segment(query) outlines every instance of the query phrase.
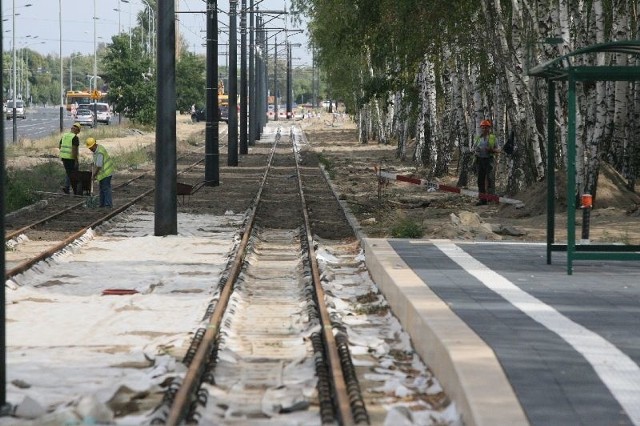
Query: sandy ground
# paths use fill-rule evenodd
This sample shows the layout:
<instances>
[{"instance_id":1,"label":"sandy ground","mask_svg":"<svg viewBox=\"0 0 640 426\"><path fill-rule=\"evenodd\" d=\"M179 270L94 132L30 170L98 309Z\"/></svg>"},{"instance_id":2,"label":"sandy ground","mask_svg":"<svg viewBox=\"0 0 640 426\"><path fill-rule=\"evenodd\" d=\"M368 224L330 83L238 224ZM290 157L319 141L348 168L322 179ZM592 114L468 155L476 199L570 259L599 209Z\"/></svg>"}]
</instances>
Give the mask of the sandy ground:
<instances>
[{"instance_id":1,"label":"sandy ground","mask_svg":"<svg viewBox=\"0 0 640 426\"><path fill-rule=\"evenodd\" d=\"M519 208L508 204L475 206L476 199L468 196L442 191L429 192L426 187L392 180L379 185L375 168L398 174L427 180L409 161L402 162L396 158L394 145L381 145L373 141L366 144L358 144L355 124L346 118L335 122L324 117L304 121L302 125L312 146L326 159L325 163L334 184L361 224L365 233L372 237L389 237L393 235L392 229L403 221L412 221L424 230L423 238L432 239L493 240L546 241L547 216L546 211L546 182L538 182L519 194L503 194L501 180L504 176L504 165L498 165L497 188L499 195L523 201L525 207ZM640 196L626 189L621 178L605 164L599 178L598 192L589 221L589 238L591 242L634 244L640 244ZM556 242L566 240L567 221L566 216L565 189L559 185L556 192L561 195L556 202ZM457 176L452 175L437 179L437 183L456 186ZM581 238L583 211L577 210L576 238ZM468 190L477 191L476 187L470 186ZM560 174L556 180L564 181Z\"/></svg>"}]
</instances>

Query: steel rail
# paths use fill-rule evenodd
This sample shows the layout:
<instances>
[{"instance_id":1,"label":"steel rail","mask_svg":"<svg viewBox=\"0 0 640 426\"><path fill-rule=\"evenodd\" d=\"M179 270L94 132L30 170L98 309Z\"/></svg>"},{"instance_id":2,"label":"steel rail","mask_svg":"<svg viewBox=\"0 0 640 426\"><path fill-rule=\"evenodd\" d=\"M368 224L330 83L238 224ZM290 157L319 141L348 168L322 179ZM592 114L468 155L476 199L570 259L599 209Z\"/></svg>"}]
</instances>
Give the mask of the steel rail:
<instances>
[{"instance_id":1,"label":"steel rail","mask_svg":"<svg viewBox=\"0 0 640 426\"><path fill-rule=\"evenodd\" d=\"M9 279L16 275L25 271L37 263L51 256L58 251L62 249L81 236L90 229L99 225L115 216L128 208L144 197L155 191L155 189L151 189L120 207L112 211L108 214L100 218L89 225L76 232L64 240L52 247L42 252L36 256L22 262L13 268L6 271L5 279Z\"/></svg>"},{"instance_id":2,"label":"steel rail","mask_svg":"<svg viewBox=\"0 0 640 426\"><path fill-rule=\"evenodd\" d=\"M84 206L87 198L86 196L73 196L78 197L82 197L83 200L64 209L30 224L24 226L5 235L5 242L10 240L18 236L27 230L47 222L60 216L76 208ZM148 173L143 173L128 180L114 187L113 189L119 189L130 185L131 183L150 174ZM205 160L201 159L177 173L181 174L191 169ZM69 196L65 194L58 194L61 196ZM52 195L59 195L56 193L52 193Z\"/></svg>"},{"instance_id":3,"label":"steel rail","mask_svg":"<svg viewBox=\"0 0 640 426\"><path fill-rule=\"evenodd\" d=\"M237 250L237 255L230 269L229 277L222 290L199 346L193 357L188 370L172 402L165 424L169 426L178 426L184 419L191 404L192 399L201 383L202 373L207 364L208 359L222 323L222 319L231 296L235 282L241 272L249 240L255 221L257 209L276 150L277 142L272 147L269 159L250 212L244 229L242 238Z\"/></svg>"},{"instance_id":4,"label":"steel rail","mask_svg":"<svg viewBox=\"0 0 640 426\"><path fill-rule=\"evenodd\" d=\"M222 320L234 288L236 280L241 272L249 241L256 218L256 214L277 147L279 138L277 138L272 148L269 159L246 223L242 238L237 251L237 255L230 269L229 276L222 290L198 347L190 362L188 370L172 401L164 424L171 426L177 426L184 422L201 385L203 372L207 365L219 332ZM322 337L330 368L331 382L333 389L333 404L341 424L350 426L356 424L353 414L338 348L333 333L333 329L328 311L324 302L324 294L320 278L320 274L312 239L310 220L304 195L302 179L295 145L293 149L298 185L298 191L301 202L314 290L321 323Z\"/></svg>"},{"instance_id":5,"label":"steel rail","mask_svg":"<svg viewBox=\"0 0 640 426\"><path fill-rule=\"evenodd\" d=\"M302 211L304 218L305 231L308 247L313 284L316 295L317 306L321 322L321 329L331 373L334 396L334 403L341 425L345 425L350 426L355 424L349 396L335 337L333 333L333 326L325 302L325 294L321 282L319 269L313 242L311 227L303 187L302 177L299 165L297 152L294 142L293 147L293 152L296 159L296 169L299 193L302 206Z\"/></svg>"},{"instance_id":6,"label":"steel rail","mask_svg":"<svg viewBox=\"0 0 640 426\"><path fill-rule=\"evenodd\" d=\"M108 220L124 211L136 203L143 198L154 192L155 187L144 192L123 205L111 211L107 214L101 217L92 223L86 226L55 245L33 257L22 262L5 272L5 281L20 273L24 272L37 263L51 256L80 237L90 229L98 226ZM45 223L52 218L60 215L55 214L46 218L24 228L20 231L23 231L39 224ZM120 188L128 185L132 182L147 175L147 173L137 176L118 186ZM185 168L180 173L186 172L202 162L204 160L200 160ZM84 201L63 210L63 213L71 209L84 205Z\"/></svg>"},{"instance_id":7,"label":"steel rail","mask_svg":"<svg viewBox=\"0 0 640 426\"><path fill-rule=\"evenodd\" d=\"M15 230L5 235L5 241L11 240L21 234L25 231L47 222L62 215L67 212L80 207L84 206L87 198L86 196L74 196L77 197L82 197L83 201L79 202L68 207L64 209L23 227L17 230ZM119 185L114 188L115 189L121 188L128 185L132 182L145 176L144 174L133 178L126 182ZM67 196L69 195L63 194L59 194L62 196Z\"/></svg>"}]
</instances>

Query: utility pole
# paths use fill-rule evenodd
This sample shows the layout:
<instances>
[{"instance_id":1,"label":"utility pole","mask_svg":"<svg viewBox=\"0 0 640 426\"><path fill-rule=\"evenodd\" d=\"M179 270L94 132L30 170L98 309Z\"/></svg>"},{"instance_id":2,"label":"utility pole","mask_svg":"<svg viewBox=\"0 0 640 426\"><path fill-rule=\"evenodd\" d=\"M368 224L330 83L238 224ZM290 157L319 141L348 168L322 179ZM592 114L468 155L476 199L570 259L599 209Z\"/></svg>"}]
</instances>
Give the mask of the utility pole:
<instances>
[{"instance_id":1,"label":"utility pole","mask_svg":"<svg viewBox=\"0 0 640 426\"><path fill-rule=\"evenodd\" d=\"M246 18L247 14L246 5L246 0L241 0L241 16L240 21L241 41L240 92L240 117L239 121L240 125L240 155L248 154L247 131L247 56L246 58L247 42L246 38L247 28Z\"/></svg>"},{"instance_id":2,"label":"utility pole","mask_svg":"<svg viewBox=\"0 0 640 426\"><path fill-rule=\"evenodd\" d=\"M257 139L259 139L267 122L268 100L268 44L265 27L264 19L261 15L259 24L260 32L261 57L260 64L260 99L258 100L260 104L259 121L260 125L258 130Z\"/></svg>"},{"instance_id":3,"label":"utility pole","mask_svg":"<svg viewBox=\"0 0 640 426\"><path fill-rule=\"evenodd\" d=\"M6 416L11 413L11 406L7 403L6 394L7 373L6 364L6 304L5 285L0 291L0 417ZM5 236L5 178L6 168L4 167L5 162L5 131L3 124L0 128L0 163L4 166L0 167L0 200L4 200L0 204L0 232ZM0 270L5 271L6 264L5 251L4 249L0 251ZM4 88L3 73L0 73L0 87ZM2 37L2 21L0 21L0 40ZM15 13L15 7L13 11Z\"/></svg>"},{"instance_id":4,"label":"utility pole","mask_svg":"<svg viewBox=\"0 0 640 426\"><path fill-rule=\"evenodd\" d=\"M292 69L291 71L292 62L291 47L293 46L288 41L286 45L287 49L287 63L286 86L286 115L287 119L293 118L292 109Z\"/></svg>"},{"instance_id":5,"label":"utility pole","mask_svg":"<svg viewBox=\"0 0 640 426\"><path fill-rule=\"evenodd\" d=\"M248 144L251 146L255 145L256 135L257 104L256 99L256 91L257 83L256 78L255 55L255 27L254 6L254 0L250 0L249 7L250 11L249 34L249 97L249 112L248 137Z\"/></svg>"},{"instance_id":6,"label":"utility pole","mask_svg":"<svg viewBox=\"0 0 640 426\"><path fill-rule=\"evenodd\" d=\"M237 100L237 27L236 23L237 7L237 0L230 0L229 22L229 107L228 130L228 166L238 166L238 123Z\"/></svg>"},{"instance_id":7,"label":"utility pole","mask_svg":"<svg viewBox=\"0 0 640 426\"><path fill-rule=\"evenodd\" d=\"M207 33L206 54L207 65L206 72L206 117L205 140L205 186L219 186L219 119L218 90L218 27L217 0L207 0L207 25L206 29Z\"/></svg>"},{"instance_id":8,"label":"utility pole","mask_svg":"<svg viewBox=\"0 0 640 426\"><path fill-rule=\"evenodd\" d=\"M155 178L155 209L154 236L177 235L177 175L176 152L176 118L175 107L176 103L175 80L175 5L174 0L163 0L158 3L158 29L157 34L158 40L157 71L156 94L156 130L155 147L156 151Z\"/></svg>"},{"instance_id":9,"label":"utility pole","mask_svg":"<svg viewBox=\"0 0 640 426\"><path fill-rule=\"evenodd\" d=\"M277 121L279 120L278 104L278 100L277 91L278 93L277 84L277 51L278 45L277 40L277 36L274 36L274 79L273 77L274 83L274 90L273 94L274 98L274 120Z\"/></svg>"}]
</instances>

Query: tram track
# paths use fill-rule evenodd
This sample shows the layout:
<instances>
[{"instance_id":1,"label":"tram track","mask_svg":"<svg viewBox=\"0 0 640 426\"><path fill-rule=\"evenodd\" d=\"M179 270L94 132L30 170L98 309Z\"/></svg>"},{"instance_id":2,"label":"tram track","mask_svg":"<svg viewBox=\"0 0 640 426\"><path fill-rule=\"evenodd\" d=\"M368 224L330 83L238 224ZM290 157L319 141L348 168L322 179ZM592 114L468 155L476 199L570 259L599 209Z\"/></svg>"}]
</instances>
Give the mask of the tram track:
<instances>
[{"instance_id":1,"label":"tram track","mask_svg":"<svg viewBox=\"0 0 640 426\"><path fill-rule=\"evenodd\" d=\"M9 279L25 271L37 263L49 257L86 233L130 208L155 191L155 181L150 173L140 173L113 187L114 196L119 200L115 209L88 208L88 197L61 194L49 198L42 208L32 211L27 214L15 214L6 219L5 245L7 249L5 279ZM181 167L183 172L187 172L202 163L202 158ZM180 160L184 162L192 158L187 155Z\"/></svg>"},{"instance_id":2,"label":"tram track","mask_svg":"<svg viewBox=\"0 0 640 426\"><path fill-rule=\"evenodd\" d=\"M241 157L238 167L222 167L219 187L205 187L196 194L178 199L180 237L157 238L158 249L140 250L140 259L128 254L131 247L146 247L146 235L152 235L153 197L143 197L132 210L98 228L96 242L73 241L61 257L34 267L39 273L16 277L10 289L33 288L44 294L52 292L90 298L111 289L129 290L108 302L141 307L139 325L132 315L138 311L117 309L109 323L119 324L124 311L129 318L125 333L111 333L102 344L125 347L131 336L159 333L162 338L147 341L144 359L163 370L165 356L177 364L153 381L158 384L122 405L113 406L117 424L139 424L140 419L157 424L380 424L390 403L405 401L408 388L415 392L412 411L447 403L440 390L429 391L430 380L387 312L387 308L363 266L358 241L319 163L319 154L309 147L299 126L289 128L277 146L273 146L275 127L270 126L262 142L250 148L249 155ZM185 318L177 337L172 326L151 327L145 323L145 312L162 299L175 307L175 312L159 309L165 317ZM202 180L205 165L201 163L178 177L178 181L195 185ZM198 240L178 253L167 247L194 236ZM185 297L199 308L184 313L177 307ZM229 292L226 312L214 313L222 304L223 290ZM181 409L171 414L179 393L185 394ZM91 282L93 274L114 277L102 283ZM331 378L337 368L345 380L341 385ZM190 380L184 368L199 365ZM317 301L327 302L329 310L322 313ZM98 259L106 253L110 260L104 264ZM193 162L182 159L177 168ZM211 252L219 255L211 266ZM108 247L119 247L111 255ZM325 342L334 337L336 345ZM89 265L90 274L82 272Z\"/></svg>"},{"instance_id":3,"label":"tram track","mask_svg":"<svg viewBox=\"0 0 640 426\"><path fill-rule=\"evenodd\" d=\"M278 133L239 245L226 273L220 283L210 311L205 315L203 328L197 331L183 362L190 367L183 379L170 386L154 423L176 425L186 421L207 424L259 421L283 416L294 411L305 411L310 424L368 424L368 418L347 348L337 346L332 320L327 309L314 247L309 209L305 199L305 186L293 130L282 139ZM319 207L314 213L317 217L325 215Z\"/></svg>"}]
</instances>

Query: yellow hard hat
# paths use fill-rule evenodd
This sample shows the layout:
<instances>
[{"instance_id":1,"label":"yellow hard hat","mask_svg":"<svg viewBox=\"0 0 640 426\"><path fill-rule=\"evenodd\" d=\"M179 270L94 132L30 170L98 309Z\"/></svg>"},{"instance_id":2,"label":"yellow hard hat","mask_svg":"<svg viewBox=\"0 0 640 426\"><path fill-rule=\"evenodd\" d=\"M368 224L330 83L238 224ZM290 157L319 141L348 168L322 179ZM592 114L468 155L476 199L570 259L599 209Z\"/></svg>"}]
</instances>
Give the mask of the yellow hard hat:
<instances>
[{"instance_id":1,"label":"yellow hard hat","mask_svg":"<svg viewBox=\"0 0 640 426\"><path fill-rule=\"evenodd\" d=\"M72 126L72 127L78 129L76 130L81 130L81 125L78 123L74 123Z\"/></svg>"},{"instance_id":2,"label":"yellow hard hat","mask_svg":"<svg viewBox=\"0 0 640 426\"><path fill-rule=\"evenodd\" d=\"M90 137L86 139L86 147L89 148L93 147L96 143L96 142L95 138Z\"/></svg>"}]
</instances>

